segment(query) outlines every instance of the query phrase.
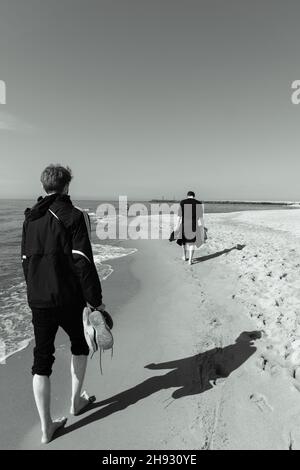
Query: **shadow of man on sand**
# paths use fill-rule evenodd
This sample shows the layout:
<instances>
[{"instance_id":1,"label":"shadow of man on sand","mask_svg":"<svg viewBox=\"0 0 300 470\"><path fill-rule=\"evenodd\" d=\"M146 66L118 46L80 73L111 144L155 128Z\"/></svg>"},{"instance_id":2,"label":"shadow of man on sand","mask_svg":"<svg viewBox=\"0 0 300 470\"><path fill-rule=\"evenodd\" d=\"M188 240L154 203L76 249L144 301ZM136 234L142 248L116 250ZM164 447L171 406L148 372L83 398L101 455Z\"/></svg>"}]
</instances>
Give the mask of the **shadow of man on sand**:
<instances>
[{"instance_id":1,"label":"shadow of man on sand","mask_svg":"<svg viewBox=\"0 0 300 470\"><path fill-rule=\"evenodd\" d=\"M215 348L196 355L167 362L158 364L150 364L144 367L151 370L173 369L163 375L155 376L148 379L132 388L117 394L105 400L91 404L88 410L97 409L94 413L90 414L73 424L63 429L58 435L63 435L125 409L134 404L161 390L176 388L169 398L178 399L190 395L200 394L212 388L218 379L228 377L231 373L242 365L257 350L253 342L261 337L260 331L253 331L251 332L244 332L236 339L235 344L230 345L223 348Z\"/></svg>"},{"instance_id":2,"label":"shadow of man on sand","mask_svg":"<svg viewBox=\"0 0 300 470\"><path fill-rule=\"evenodd\" d=\"M218 257L228 253L234 250L241 250L247 245L244 245L238 244L230 248L208 255L203 256L196 258L193 259L193 264L194 264Z\"/></svg>"}]
</instances>

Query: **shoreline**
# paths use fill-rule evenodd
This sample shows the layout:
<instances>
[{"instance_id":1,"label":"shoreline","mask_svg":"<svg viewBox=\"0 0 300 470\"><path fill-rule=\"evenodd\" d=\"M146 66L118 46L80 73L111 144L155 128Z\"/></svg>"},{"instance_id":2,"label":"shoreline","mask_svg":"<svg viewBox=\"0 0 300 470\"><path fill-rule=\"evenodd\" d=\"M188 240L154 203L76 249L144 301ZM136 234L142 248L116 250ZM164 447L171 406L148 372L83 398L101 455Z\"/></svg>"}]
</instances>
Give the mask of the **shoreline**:
<instances>
[{"instance_id":1,"label":"shoreline","mask_svg":"<svg viewBox=\"0 0 300 470\"><path fill-rule=\"evenodd\" d=\"M97 358L90 361L86 381L87 390L98 395L95 407L80 417L69 419L67 426L60 436L47 446L39 446L38 419L32 396L30 371L32 346L11 357L7 367L0 366L2 388L0 416L3 429L0 439L0 448L35 449L246 449L300 449L300 356L299 352L300 332L297 316L300 306L298 272L300 265L300 241L295 234L278 229L278 225L290 222L292 227L300 226L300 213L292 211L266 211L268 221L259 210L241 217L255 217L256 224L246 223L233 213L207 215L209 240L196 254L195 263L190 267L182 261L180 247L165 240L124 240L124 247L139 249L134 255L111 261L115 270L104 284L104 300L115 321L114 332L116 346L113 360L103 357L104 376L100 375ZM64 335L60 333L57 339L57 356L53 376L53 400L54 416L67 413L70 390L69 363L69 349ZM245 245L242 250L234 249L237 243ZM263 226L273 220L273 228Z\"/></svg>"},{"instance_id":2,"label":"shoreline","mask_svg":"<svg viewBox=\"0 0 300 470\"><path fill-rule=\"evenodd\" d=\"M132 244L129 240L120 240L121 245L116 245L117 247L125 250L129 249L131 251L129 253L121 254L114 255L113 258L107 258L105 257L103 261L99 262L103 268L107 267L107 273L103 275L102 282L107 280L114 272L115 267L114 269L113 265L115 265L114 260L117 260L123 257L131 256L131 255L136 253L137 250L134 245L134 240ZM255 214L263 212L270 213L276 211L276 210L252 210L241 211L213 213L207 213L206 216L208 220L220 217L231 218L229 217L241 214L242 218L244 213L247 218L247 214L252 213L257 217L259 216ZM23 339L24 344L19 347L14 351L9 352L6 356L2 356L0 359L0 364L5 363L9 358L25 349L29 347L34 338ZM97 239L97 242L92 244L95 246L100 245L105 248L106 244L102 245L100 239L99 244ZM167 220L167 224L166 233L169 234L169 220ZM277 210L281 218L282 216L282 210ZM169 236L165 236L167 237L162 238L163 240L167 240ZM95 259L100 255L94 254ZM151 218L151 215L148 215L147 218ZM300 235L300 227L299 229L299 237ZM154 215L153 218L158 217ZM290 209L294 211L296 209Z\"/></svg>"},{"instance_id":3,"label":"shoreline","mask_svg":"<svg viewBox=\"0 0 300 470\"><path fill-rule=\"evenodd\" d=\"M8 357L5 364L0 363L1 397L0 417L2 432L0 438L0 449L20 449L22 441L28 430L36 425L38 417L33 398L31 386L31 370L34 342L32 338L26 347ZM112 260L111 264L114 270L112 274L104 283L104 298L108 311L112 312L115 324L117 322L121 305L129 301L138 288L138 282L133 278L130 267L132 260L128 256ZM70 350L68 337L60 328L55 341L56 350L52 378L54 384L52 402L56 408L55 413L65 413L65 408L70 392L69 366L70 362ZM124 277L129 281L131 289L123 289ZM89 366L95 365L95 358L92 362ZM61 395L64 395L65 400L61 401ZM67 375L67 385L64 384ZM17 419L22 415L22 421Z\"/></svg>"},{"instance_id":4,"label":"shoreline","mask_svg":"<svg viewBox=\"0 0 300 470\"><path fill-rule=\"evenodd\" d=\"M137 251L134 247L130 248L128 252L125 251L128 249L121 246L116 247L121 251L117 254L114 254L112 258L105 256L103 261L99 261L99 252L94 255L96 267L99 266L100 270L102 267L102 273L101 272L98 274L102 274L101 280L102 283L106 281L114 272L116 265L115 260L129 256L133 255ZM24 340L19 340L18 342L17 349L13 350L6 354L2 355L6 349L1 349L1 341L0 344L0 364L5 364L8 359L12 356L27 348L34 339L33 334L31 338L24 338ZM101 245L101 248L108 246L97 243L94 244L97 250L97 245ZM22 282L15 287L23 286L25 283L25 281L20 281ZM26 301L24 298L24 302L26 303L26 308L30 313L30 309L28 310ZM26 298L26 291L23 292ZM121 252L124 250L124 253ZM108 247L111 248L111 246Z\"/></svg>"}]
</instances>

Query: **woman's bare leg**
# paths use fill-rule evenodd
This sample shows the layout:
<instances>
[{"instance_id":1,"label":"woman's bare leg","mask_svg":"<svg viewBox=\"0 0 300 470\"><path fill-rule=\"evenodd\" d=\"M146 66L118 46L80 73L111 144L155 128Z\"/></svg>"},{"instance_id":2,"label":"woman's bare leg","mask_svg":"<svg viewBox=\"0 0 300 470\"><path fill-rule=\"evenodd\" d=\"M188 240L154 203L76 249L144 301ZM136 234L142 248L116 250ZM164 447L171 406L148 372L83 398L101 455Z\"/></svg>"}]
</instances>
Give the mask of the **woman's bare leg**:
<instances>
[{"instance_id":1,"label":"woman's bare leg","mask_svg":"<svg viewBox=\"0 0 300 470\"><path fill-rule=\"evenodd\" d=\"M189 248L189 265L193 264L192 263L194 253L195 249L194 245L190 245Z\"/></svg>"}]
</instances>

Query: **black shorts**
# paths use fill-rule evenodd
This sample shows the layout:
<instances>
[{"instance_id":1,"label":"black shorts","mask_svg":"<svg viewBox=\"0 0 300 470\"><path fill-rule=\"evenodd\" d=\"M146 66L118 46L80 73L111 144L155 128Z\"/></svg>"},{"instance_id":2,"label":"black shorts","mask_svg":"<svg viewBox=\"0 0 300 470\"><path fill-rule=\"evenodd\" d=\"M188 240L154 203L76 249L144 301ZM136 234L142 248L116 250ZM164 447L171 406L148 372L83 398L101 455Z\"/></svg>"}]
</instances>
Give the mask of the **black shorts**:
<instances>
[{"instance_id":1,"label":"black shorts","mask_svg":"<svg viewBox=\"0 0 300 470\"><path fill-rule=\"evenodd\" d=\"M71 351L73 355L89 355L89 349L84 336L82 316L84 306L80 303L75 306L48 308L32 308L32 321L34 329L35 340L34 357L34 361L32 369L32 375L36 374L46 376L50 376L52 372L52 366L55 359L54 355L55 349L54 344L57 331L59 327L62 327L69 337L71 342Z\"/></svg>"}]
</instances>

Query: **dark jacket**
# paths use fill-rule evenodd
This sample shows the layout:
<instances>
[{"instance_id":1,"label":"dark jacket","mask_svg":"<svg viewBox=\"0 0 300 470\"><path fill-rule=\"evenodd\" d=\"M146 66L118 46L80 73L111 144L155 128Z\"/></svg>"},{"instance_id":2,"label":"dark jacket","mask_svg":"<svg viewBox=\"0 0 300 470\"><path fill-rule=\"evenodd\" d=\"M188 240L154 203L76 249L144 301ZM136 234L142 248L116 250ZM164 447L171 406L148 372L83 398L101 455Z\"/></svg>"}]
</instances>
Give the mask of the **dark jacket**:
<instances>
[{"instance_id":1,"label":"dark jacket","mask_svg":"<svg viewBox=\"0 0 300 470\"><path fill-rule=\"evenodd\" d=\"M177 244L181 246L187 243L194 243L199 248L203 242L202 231L198 225L198 221L200 217L203 217L203 203L195 198L186 198L180 202L178 216L182 218L181 226L179 231L180 235L177 240Z\"/></svg>"},{"instance_id":2,"label":"dark jacket","mask_svg":"<svg viewBox=\"0 0 300 470\"><path fill-rule=\"evenodd\" d=\"M76 304L80 302L88 302L91 306L96 307L102 303L102 291L100 282L94 262L88 230L83 212L73 206L69 196L65 195L54 194L39 199L36 205L31 209L26 209L23 227L21 256L24 273L27 285L27 294L29 307L46 308Z\"/></svg>"},{"instance_id":3,"label":"dark jacket","mask_svg":"<svg viewBox=\"0 0 300 470\"><path fill-rule=\"evenodd\" d=\"M187 198L180 201L180 204L178 214L179 217L182 217L182 221L183 225L190 225L189 230L196 232L197 227L198 223L198 219L203 215L203 209L202 202L194 198Z\"/></svg>"}]
</instances>

